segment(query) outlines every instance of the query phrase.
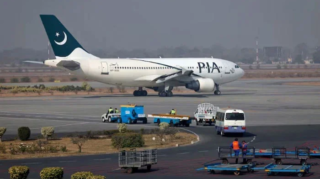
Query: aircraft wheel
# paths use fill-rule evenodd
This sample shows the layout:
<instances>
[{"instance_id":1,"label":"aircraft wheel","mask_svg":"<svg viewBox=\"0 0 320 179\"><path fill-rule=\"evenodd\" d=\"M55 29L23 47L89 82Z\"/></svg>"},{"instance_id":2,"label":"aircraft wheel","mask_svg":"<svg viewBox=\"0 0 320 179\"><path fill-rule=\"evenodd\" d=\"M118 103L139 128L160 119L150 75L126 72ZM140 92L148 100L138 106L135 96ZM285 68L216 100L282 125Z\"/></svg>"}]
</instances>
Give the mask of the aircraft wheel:
<instances>
[{"instance_id":1,"label":"aircraft wheel","mask_svg":"<svg viewBox=\"0 0 320 179\"><path fill-rule=\"evenodd\" d=\"M141 91L141 95L143 96L147 96L147 94L148 94L146 90L142 90L144 91Z\"/></svg>"},{"instance_id":2,"label":"aircraft wheel","mask_svg":"<svg viewBox=\"0 0 320 179\"><path fill-rule=\"evenodd\" d=\"M221 93L221 91L215 91L214 94L216 95L220 95Z\"/></svg>"},{"instance_id":3,"label":"aircraft wheel","mask_svg":"<svg viewBox=\"0 0 320 179\"><path fill-rule=\"evenodd\" d=\"M165 97L167 94L163 91L162 91L157 94L161 97Z\"/></svg>"},{"instance_id":4,"label":"aircraft wheel","mask_svg":"<svg viewBox=\"0 0 320 179\"><path fill-rule=\"evenodd\" d=\"M166 92L166 95L169 97L173 96L173 93L171 91L167 91L169 92Z\"/></svg>"}]
</instances>

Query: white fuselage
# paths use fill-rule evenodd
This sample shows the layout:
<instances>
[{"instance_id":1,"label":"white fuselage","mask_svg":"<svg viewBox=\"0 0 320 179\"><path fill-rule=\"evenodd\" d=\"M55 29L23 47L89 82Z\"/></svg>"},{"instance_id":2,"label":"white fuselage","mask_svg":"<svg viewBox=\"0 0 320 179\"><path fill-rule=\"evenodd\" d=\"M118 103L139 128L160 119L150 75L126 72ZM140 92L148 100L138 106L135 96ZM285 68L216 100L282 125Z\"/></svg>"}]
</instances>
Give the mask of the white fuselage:
<instances>
[{"instance_id":1,"label":"white fuselage","mask_svg":"<svg viewBox=\"0 0 320 179\"><path fill-rule=\"evenodd\" d=\"M163 83L156 83L153 79L159 76L170 74L181 71L182 68L186 70L192 70L194 74L206 78L212 78L216 84L222 84L234 81L242 77L244 73L241 68L236 68L236 64L226 60L211 58L152 58L148 59L73 59L81 64L81 68L74 71L67 70L72 74L88 78L88 79L107 84L124 86L141 87L152 87L163 86ZM191 80L189 76L188 79L183 79L186 77L182 77L177 80L171 80L169 86L185 86L184 80L187 82ZM45 61L45 65L55 66L61 59L54 59ZM190 77L194 78L198 77Z\"/></svg>"}]
</instances>

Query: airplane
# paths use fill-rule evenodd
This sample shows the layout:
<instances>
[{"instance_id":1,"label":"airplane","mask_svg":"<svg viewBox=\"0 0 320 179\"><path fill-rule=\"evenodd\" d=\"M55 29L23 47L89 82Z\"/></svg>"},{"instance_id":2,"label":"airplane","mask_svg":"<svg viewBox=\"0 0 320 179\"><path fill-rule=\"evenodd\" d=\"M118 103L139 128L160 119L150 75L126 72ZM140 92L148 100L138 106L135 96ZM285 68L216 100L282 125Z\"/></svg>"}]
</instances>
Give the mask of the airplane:
<instances>
[{"instance_id":1,"label":"airplane","mask_svg":"<svg viewBox=\"0 0 320 179\"><path fill-rule=\"evenodd\" d=\"M138 89L133 92L133 96L146 96L149 94L143 88L151 89L157 92L159 97L169 97L173 96L172 91L174 87L184 86L188 89L198 92L213 92L216 96L221 94L219 86L230 82L236 81L244 75L244 70L234 63L230 61L211 57L203 58L100 58L91 54L81 46L78 42L58 19L55 15L42 14L40 17L53 50L56 59L49 59L42 62L26 61L25 62L42 64L63 69L74 75L86 78L87 79L111 85L126 87L137 87Z\"/></svg>"}]
</instances>

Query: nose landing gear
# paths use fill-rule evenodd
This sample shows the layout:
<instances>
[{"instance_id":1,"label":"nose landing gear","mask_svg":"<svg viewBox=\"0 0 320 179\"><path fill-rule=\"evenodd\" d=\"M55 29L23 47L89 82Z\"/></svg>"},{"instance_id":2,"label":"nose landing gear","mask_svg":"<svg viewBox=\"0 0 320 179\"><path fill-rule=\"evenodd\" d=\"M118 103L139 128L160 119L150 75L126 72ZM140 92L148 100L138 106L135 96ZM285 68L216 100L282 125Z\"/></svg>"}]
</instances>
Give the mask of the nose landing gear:
<instances>
[{"instance_id":1,"label":"nose landing gear","mask_svg":"<svg viewBox=\"0 0 320 179\"><path fill-rule=\"evenodd\" d=\"M216 95L220 95L221 93L221 91L219 89L219 85L217 84L215 84L216 91L215 89L214 94Z\"/></svg>"}]
</instances>

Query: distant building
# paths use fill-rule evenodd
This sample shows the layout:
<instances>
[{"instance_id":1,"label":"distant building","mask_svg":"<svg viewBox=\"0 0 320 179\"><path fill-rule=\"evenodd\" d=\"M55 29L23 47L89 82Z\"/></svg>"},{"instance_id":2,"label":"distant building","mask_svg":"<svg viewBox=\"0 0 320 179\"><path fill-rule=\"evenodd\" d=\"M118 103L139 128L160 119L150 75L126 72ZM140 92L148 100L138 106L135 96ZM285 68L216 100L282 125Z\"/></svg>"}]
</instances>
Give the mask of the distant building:
<instances>
[{"instance_id":1,"label":"distant building","mask_svg":"<svg viewBox=\"0 0 320 179\"><path fill-rule=\"evenodd\" d=\"M263 49L265 58L268 60L273 61L283 61L283 47L277 46L272 46L270 47L264 47Z\"/></svg>"}]
</instances>

